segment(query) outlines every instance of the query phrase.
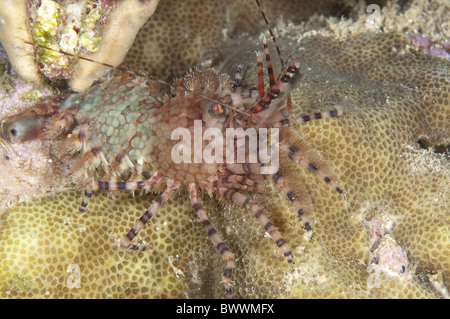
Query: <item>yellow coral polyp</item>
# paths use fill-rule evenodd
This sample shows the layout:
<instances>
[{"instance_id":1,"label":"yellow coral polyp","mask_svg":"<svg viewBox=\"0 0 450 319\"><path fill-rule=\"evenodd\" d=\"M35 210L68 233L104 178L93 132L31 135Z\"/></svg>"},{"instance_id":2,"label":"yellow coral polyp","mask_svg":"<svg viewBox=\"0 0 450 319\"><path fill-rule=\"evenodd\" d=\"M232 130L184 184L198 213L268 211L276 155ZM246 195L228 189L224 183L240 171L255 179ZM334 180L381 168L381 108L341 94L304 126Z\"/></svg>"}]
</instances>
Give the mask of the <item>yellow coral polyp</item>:
<instances>
[{"instance_id":1,"label":"yellow coral polyp","mask_svg":"<svg viewBox=\"0 0 450 319\"><path fill-rule=\"evenodd\" d=\"M307 123L298 127L298 133L330 163L347 196L346 202L322 182L302 169L294 168L290 171L311 195L314 207L312 240L306 240L296 217L279 193L268 184L267 193L256 196L263 201L271 219L293 248L295 263L292 268L279 256L276 248L250 213L233 205L217 202L214 198L202 197L205 210L226 244L236 255L236 268L233 275L233 288L237 297L252 298L431 298L448 297L450 224L448 206L450 168L447 158L441 154L421 149L417 141L424 137L430 146L449 143L450 105L449 62L417 53L403 33L362 34L354 38L342 38L339 32L355 30L351 24L336 23L320 18L316 24L329 23L332 31L320 32L312 30L304 36L304 30L295 24L278 26L282 39L293 44L280 47L283 52L301 60L305 77L292 94L294 117L313 112L339 108L346 112L346 117ZM149 251L141 253L122 251L116 248L118 242L148 207L156 196L122 193L114 198L101 192L94 192L87 215L77 215L83 190L72 191L18 205L2 213L0 231L0 290L2 297L17 298L29 297L164 298L225 297L221 280L224 262L210 242L194 212L185 193L171 201L154 216L140 233L136 243L148 245ZM377 219L390 225L377 228L378 234L402 250L407 259L407 276L392 276L373 262L374 233L369 224ZM389 17L398 24L402 17L406 25L419 4L431 10L448 10L448 2L441 3L416 1L410 10ZM256 61L232 57L238 46L233 42L230 49L221 51L230 63L244 63L254 67ZM172 62L169 53L163 50L155 56L167 59L159 71L163 73ZM206 25L217 26L217 21L210 22L206 7L204 12L196 10ZM198 61L202 53L186 51ZM172 45L171 38L161 37L160 41ZM245 35L238 43L248 45L249 41ZM434 14L427 21L439 19L442 15ZM399 267L389 266L389 270L400 272ZM253 50L262 50L258 40ZM217 42L209 41L214 52ZM170 72L186 71L181 67ZM218 38L207 34L208 40Z\"/></svg>"}]
</instances>

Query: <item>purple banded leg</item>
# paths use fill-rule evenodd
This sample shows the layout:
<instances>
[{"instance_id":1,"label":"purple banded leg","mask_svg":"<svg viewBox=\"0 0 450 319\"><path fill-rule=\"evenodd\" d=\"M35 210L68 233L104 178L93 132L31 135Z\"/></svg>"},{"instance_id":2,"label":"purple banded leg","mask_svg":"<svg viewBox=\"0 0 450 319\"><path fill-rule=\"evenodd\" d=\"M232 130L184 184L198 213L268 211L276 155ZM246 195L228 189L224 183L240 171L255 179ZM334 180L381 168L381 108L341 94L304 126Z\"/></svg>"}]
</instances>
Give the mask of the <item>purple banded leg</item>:
<instances>
[{"instance_id":1,"label":"purple banded leg","mask_svg":"<svg viewBox=\"0 0 450 319\"><path fill-rule=\"evenodd\" d=\"M310 224L307 218L306 212L311 208L309 207L307 208L300 204L300 203L295 197L292 191L289 187L287 182L282 175L280 171L279 171L272 175L272 178L275 183L276 187L283 191L283 192L288 199L296 210L299 221L303 224L310 237L312 236L312 229Z\"/></svg>"},{"instance_id":2,"label":"purple banded leg","mask_svg":"<svg viewBox=\"0 0 450 319\"><path fill-rule=\"evenodd\" d=\"M260 99L264 97L265 94L264 81L263 67L262 58L260 53L257 53L257 66L258 84L258 89L259 97Z\"/></svg>"},{"instance_id":3,"label":"purple banded leg","mask_svg":"<svg viewBox=\"0 0 450 319\"><path fill-rule=\"evenodd\" d=\"M177 180L169 179L167 182L167 187L163 193L158 197L139 219L127 234L122 240L120 244L121 247L129 249L141 251L146 250L146 247L141 246L131 243L132 241L156 212L159 208L165 204L167 200L171 198L176 190L181 186L181 182Z\"/></svg>"},{"instance_id":4,"label":"purple banded leg","mask_svg":"<svg viewBox=\"0 0 450 319\"><path fill-rule=\"evenodd\" d=\"M327 174L328 165L321 159L319 155L314 153L306 142L293 131L289 130L285 127L281 127L279 137L280 145L280 152L284 153L293 161L317 175L319 177L332 187L341 195L345 198L344 192L342 190Z\"/></svg>"},{"instance_id":5,"label":"purple banded leg","mask_svg":"<svg viewBox=\"0 0 450 319\"><path fill-rule=\"evenodd\" d=\"M294 88L296 84L301 78L300 69L300 63L293 61L280 78L280 80L273 85L267 92L264 97L260 99L257 103L249 108L247 112L256 114L266 110L270 108L270 109L274 111L281 107L287 98L287 97Z\"/></svg>"},{"instance_id":6,"label":"purple banded leg","mask_svg":"<svg viewBox=\"0 0 450 319\"><path fill-rule=\"evenodd\" d=\"M298 163L302 167L306 168L318 176L322 179L328 184L332 187L341 195L345 197L344 193L340 187L321 171L318 167L312 163L308 161L292 147L289 147L289 156L293 161Z\"/></svg>"},{"instance_id":7,"label":"purple banded leg","mask_svg":"<svg viewBox=\"0 0 450 319\"><path fill-rule=\"evenodd\" d=\"M341 110L335 110L313 113L315 114L306 115L299 118L289 119L287 118L290 113L283 109L273 115L268 123L273 127L280 127L285 125L290 126L307 122L314 120L317 120L327 118L333 118L343 116L346 114Z\"/></svg>"},{"instance_id":8,"label":"purple banded leg","mask_svg":"<svg viewBox=\"0 0 450 319\"><path fill-rule=\"evenodd\" d=\"M293 263L293 256L289 247L289 246L275 227L269 220L264 210L257 205L255 201L244 195L236 191L224 188L219 188L219 195L224 198L231 201L240 206L252 212L259 222L270 236L283 253L289 263Z\"/></svg>"},{"instance_id":9,"label":"purple banded leg","mask_svg":"<svg viewBox=\"0 0 450 319\"><path fill-rule=\"evenodd\" d=\"M83 200L80 206L79 210L83 213L87 211L88 200L92 197L92 191L103 190L109 190L107 191L116 190L140 190L144 189L145 182L140 181L138 182L95 182L91 183L85 188Z\"/></svg>"},{"instance_id":10,"label":"purple banded leg","mask_svg":"<svg viewBox=\"0 0 450 319\"><path fill-rule=\"evenodd\" d=\"M223 241L212 225L198 200L197 195L197 186L193 183L188 183L187 185L191 202L196 213L205 228L210 239L214 245L219 251L222 257L226 263L226 266L223 275L223 283L228 296L228 298L233 298L233 295L230 281L234 267L234 256L224 243Z\"/></svg>"},{"instance_id":11,"label":"purple banded leg","mask_svg":"<svg viewBox=\"0 0 450 319\"><path fill-rule=\"evenodd\" d=\"M87 208L89 200L92 196L92 191L102 190L106 190L110 191L115 190L140 190L153 191L161 186L164 179L163 175L158 173L154 173L152 177L148 180L144 181L128 182L92 182L85 188L82 202L80 206L79 211L83 213L87 211Z\"/></svg>"}]
</instances>

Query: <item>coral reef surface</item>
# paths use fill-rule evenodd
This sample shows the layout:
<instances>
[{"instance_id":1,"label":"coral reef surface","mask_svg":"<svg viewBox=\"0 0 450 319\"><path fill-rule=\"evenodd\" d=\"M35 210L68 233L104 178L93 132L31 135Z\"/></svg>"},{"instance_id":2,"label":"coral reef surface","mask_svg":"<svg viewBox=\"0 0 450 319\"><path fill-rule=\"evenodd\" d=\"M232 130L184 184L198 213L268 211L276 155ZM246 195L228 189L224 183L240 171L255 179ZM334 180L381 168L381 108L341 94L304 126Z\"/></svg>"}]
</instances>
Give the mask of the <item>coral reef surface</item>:
<instances>
[{"instance_id":1,"label":"coral reef surface","mask_svg":"<svg viewBox=\"0 0 450 319\"><path fill-rule=\"evenodd\" d=\"M406 34L377 31L364 32L363 18L354 22L317 17L304 24L281 23L277 26L282 52L301 62L304 78L292 94L293 117L336 108L344 110L347 116L340 118L312 122L298 126L298 133L329 162L347 195L345 200L312 174L293 166L289 173L302 183L311 196L315 211L312 221L314 236L310 241L281 195L268 184L268 193L253 196L264 202L273 222L293 248L295 265L288 265L250 212L205 196L203 202L212 222L236 257L236 269L233 276L233 289L239 298L428 298L448 297L450 266L449 155L437 152L439 146L449 144L450 86L450 63L444 59L422 54ZM0 228L0 292L3 297L30 297L201 298L225 297L221 279L224 263L210 242L184 193L168 203L151 220L140 234L138 242L152 248L145 252L132 252L115 249L117 243L156 196L122 193L114 197L96 191L86 214L77 214L81 190L69 191L20 204L2 212ZM260 42L240 35L230 43L220 66L232 75L235 63L244 63L248 74L255 74L253 50L260 50ZM424 2L418 1L400 11L405 16ZM249 50L242 55L234 49L240 44ZM381 21L388 31L393 19Z\"/></svg>"}]
</instances>

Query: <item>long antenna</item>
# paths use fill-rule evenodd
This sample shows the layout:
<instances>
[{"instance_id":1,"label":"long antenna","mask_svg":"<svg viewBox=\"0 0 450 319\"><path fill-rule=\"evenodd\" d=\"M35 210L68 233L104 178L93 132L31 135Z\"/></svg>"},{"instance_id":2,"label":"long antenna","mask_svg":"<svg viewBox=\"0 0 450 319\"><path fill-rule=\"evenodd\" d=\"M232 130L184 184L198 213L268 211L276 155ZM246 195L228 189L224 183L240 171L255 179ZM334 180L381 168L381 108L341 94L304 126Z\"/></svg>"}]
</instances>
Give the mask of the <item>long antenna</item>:
<instances>
[{"instance_id":1,"label":"long antenna","mask_svg":"<svg viewBox=\"0 0 450 319\"><path fill-rule=\"evenodd\" d=\"M132 74L141 77L150 79L155 81L164 85L171 86L171 84L165 81L158 79L155 77L146 74L138 73L140 72L131 71L121 67L112 65L104 62L95 61L89 58L62 51L61 49L57 49L51 48L41 45L38 45L35 47L57 52L61 54L67 55L73 57L77 59L83 60L94 63L98 63L107 67L110 67L118 70L124 72ZM24 41L24 43L35 46L34 45L34 44L26 41Z\"/></svg>"},{"instance_id":2,"label":"long antenna","mask_svg":"<svg viewBox=\"0 0 450 319\"><path fill-rule=\"evenodd\" d=\"M284 62L282 58L280 49L277 42L275 35L268 21L259 1L260 0L255 0L257 4L261 14L266 24L270 34L272 38L276 48L280 61L282 70L281 74L285 72Z\"/></svg>"},{"instance_id":3,"label":"long antenna","mask_svg":"<svg viewBox=\"0 0 450 319\"><path fill-rule=\"evenodd\" d=\"M37 47L48 50L55 51L62 54L68 55L75 58L85 60L94 63L99 63L105 66L109 67L141 77L148 78L164 85L171 86L171 84L165 81L158 79L155 77L137 72L132 71L116 66L115 66L102 62L95 61L91 59L62 51L61 49L56 49L50 48L40 45ZM189 89L185 87L187 91L191 92L195 95L199 96L222 105L238 113L241 113L248 116L252 114L247 113L222 102L213 99L206 96L201 93ZM33 45L32 43L23 41L28 44ZM0 140L1 145L6 148L1 141Z\"/></svg>"}]
</instances>

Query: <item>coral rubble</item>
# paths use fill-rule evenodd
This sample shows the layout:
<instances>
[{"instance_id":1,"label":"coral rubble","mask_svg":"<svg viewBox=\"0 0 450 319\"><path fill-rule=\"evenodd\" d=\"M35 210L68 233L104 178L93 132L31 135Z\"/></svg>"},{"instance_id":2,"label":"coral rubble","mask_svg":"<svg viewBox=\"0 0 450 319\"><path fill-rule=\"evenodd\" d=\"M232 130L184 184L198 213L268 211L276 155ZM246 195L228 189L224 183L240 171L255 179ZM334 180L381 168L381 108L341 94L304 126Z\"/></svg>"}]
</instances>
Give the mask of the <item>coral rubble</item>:
<instances>
[{"instance_id":1,"label":"coral rubble","mask_svg":"<svg viewBox=\"0 0 450 319\"><path fill-rule=\"evenodd\" d=\"M135 37L145 21L153 14L160 0L153 0L141 1L137 0L109 1L96 0L64 1L43 0L36 1L15 0L3 2L0 11L0 41L6 50L15 69L24 79L32 81L43 80L40 72L50 79L71 78L70 85L74 91L81 91L89 87L96 80L108 72L110 68L101 64L73 58L75 56L88 56L95 61L100 61L105 64L117 66L121 63L132 44ZM61 55L60 51L66 52L71 55ZM33 50L36 49L36 64Z\"/></svg>"}]
</instances>

